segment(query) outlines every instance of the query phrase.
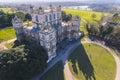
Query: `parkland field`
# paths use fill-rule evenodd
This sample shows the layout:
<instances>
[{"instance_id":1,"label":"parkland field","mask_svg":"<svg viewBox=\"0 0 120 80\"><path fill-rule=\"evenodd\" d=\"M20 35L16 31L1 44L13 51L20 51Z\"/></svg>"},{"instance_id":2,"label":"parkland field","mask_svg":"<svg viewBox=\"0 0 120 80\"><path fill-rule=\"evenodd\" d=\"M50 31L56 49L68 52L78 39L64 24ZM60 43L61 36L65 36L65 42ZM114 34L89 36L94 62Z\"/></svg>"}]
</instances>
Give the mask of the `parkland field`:
<instances>
[{"instance_id":1,"label":"parkland field","mask_svg":"<svg viewBox=\"0 0 120 80\"><path fill-rule=\"evenodd\" d=\"M68 9L64 9L66 8L62 9L64 11L68 14L72 14L72 16L76 16L77 15L82 18L90 22L96 21L100 20L103 13L99 12L85 11L78 10ZM96 16L97 17L93 19L92 16L94 13ZM106 15L105 13L104 15Z\"/></svg>"},{"instance_id":2,"label":"parkland field","mask_svg":"<svg viewBox=\"0 0 120 80\"><path fill-rule=\"evenodd\" d=\"M13 28L5 28L7 29L0 30L0 43L4 41L6 41L12 39L16 37L15 32Z\"/></svg>"}]
</instances>

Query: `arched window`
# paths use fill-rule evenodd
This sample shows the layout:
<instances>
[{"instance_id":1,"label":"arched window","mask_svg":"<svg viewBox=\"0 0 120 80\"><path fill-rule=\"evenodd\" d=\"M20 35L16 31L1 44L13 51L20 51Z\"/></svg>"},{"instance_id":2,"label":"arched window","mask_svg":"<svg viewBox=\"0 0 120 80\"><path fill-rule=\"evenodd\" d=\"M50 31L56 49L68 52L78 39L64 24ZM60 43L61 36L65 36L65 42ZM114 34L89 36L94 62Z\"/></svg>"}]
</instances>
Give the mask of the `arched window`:
<instances>
[{"instance_id":1,"label":"arched window","mask_svg":"<svg viewBox=\"0 0 120 80\"><path fill-rule=\"evenodd\" d=\"M37 15L36 17L36 21L39 22L38 17Z\"/></svg>"},{"instance_id":2,"label":"arched window","mask_svg":"<svg viewBox=\"0 0 120 80\"><path fill-rule=\"evenodd\" d=\"M45 19L45 21L48 22L48 18L46 14Z\"/></svg>"}]
</instances>

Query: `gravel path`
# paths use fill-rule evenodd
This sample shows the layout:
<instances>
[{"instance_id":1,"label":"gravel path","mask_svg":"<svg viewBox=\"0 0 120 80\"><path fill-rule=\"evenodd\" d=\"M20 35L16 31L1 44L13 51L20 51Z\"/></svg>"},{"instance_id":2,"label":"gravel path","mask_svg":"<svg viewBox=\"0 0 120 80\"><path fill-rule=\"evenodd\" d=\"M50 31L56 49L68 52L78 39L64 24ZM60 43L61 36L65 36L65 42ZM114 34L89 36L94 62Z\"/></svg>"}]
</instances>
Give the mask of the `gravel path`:
<instances>
[{"instance_id":1,"label":"gravel path","mask_svg":"<svg viewBox=\"0 0 120 80\"><path fill-rule=\"evenodd\" d=\"M70 70L69 71L69 66L67 61L66 64L64 66L64 70L65 80L77 80L72 74Z\"/></svg>"},{"instance_id":2,"label":"gravel path","mask_svg":"<svg viewBox=\"0 0 120 80\"><path fill-rule=\"evenodd\" d=\"M6 48L5 44L13 42L17 39L15 38L7 41L3 41L5 42L0 43L0 51L7 49L7 46Z\"/></svg>"}]
</instances>

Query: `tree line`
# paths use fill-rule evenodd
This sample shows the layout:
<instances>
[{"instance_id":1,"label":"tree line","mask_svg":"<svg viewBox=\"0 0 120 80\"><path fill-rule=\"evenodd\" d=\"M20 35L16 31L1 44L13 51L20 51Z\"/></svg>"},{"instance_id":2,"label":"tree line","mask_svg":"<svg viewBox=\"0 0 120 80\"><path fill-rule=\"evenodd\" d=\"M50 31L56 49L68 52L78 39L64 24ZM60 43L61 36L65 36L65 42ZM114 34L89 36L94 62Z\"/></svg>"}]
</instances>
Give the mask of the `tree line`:
<instances>
[{"instance_id":1,"label":"tree line","mask_svg":"<svg viewBox=\"0 0 120 80\"><path fill-rule=\"evenodd\" d=\"M92 36L100 38L106 41L111 43L112 45L116 46L120 45L120 34L119 36L120 32L120 27L115 28L115 27L110 25L106 26L104 26L100 23L95 22L93 23L89 23L89 22L86 24L86 28L89 34L89 36Z\"/></svg>"},{"instance_id":2,"label":"tree line","mask_svg":"<svg viewBox=\"0 0 120 80\"><path fill-rule=\"evenodd\" d=\"M29 13L18 12L14 13L3 13L5 12L1 10L0 13L0 28L3 28L12 26L12 17L13 19L15 15L16 15L24 21L29 20L31 20L31 17Z\"/></svg>"},{"instance_id":3,"label":"tree line","mask_svg":"<svg viewBox=\"0 0 120 80\"><path fill-rule=\"evenodd\" d=\"M17 47L7 50L0 52L0 80L30 80L34 76L39 73L42 73L47 66L47 63L46 62L48 58L46 52L41 48L37 47L37 46L30 43L25 43Z\"/></svg>"},{"instance_id":4,"label":"tree line","mask_svg":"<svg viewBox=\"0 0 120 80\"><path fill-rule=\"evenodd\" d=\"M68 22L69 21L72 19L72 14L66 14L66 12L64 11L62 11L62 21Z\"/></svg>"}]
</instances>

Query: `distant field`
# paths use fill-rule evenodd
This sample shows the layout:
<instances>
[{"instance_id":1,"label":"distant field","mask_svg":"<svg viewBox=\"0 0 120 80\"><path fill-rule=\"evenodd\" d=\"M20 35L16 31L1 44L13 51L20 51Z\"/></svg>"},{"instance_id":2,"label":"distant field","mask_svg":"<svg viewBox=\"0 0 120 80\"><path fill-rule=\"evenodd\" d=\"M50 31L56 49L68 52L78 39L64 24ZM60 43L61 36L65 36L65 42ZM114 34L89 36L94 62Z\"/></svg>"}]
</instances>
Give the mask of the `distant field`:
<instances>
[{"instance_id":1,"label":"distant field","mask_svg":"<svg viewBox=\"0 0 120 80\"><path fill-rule=\"evenodd\" d=\"M11 8L0 8L0 10L3 10L3 12L8 13L13 13Z\"/></svg>"},{"instance_id":2,"label":"distant field","mask_svg":"<svg viewBox=\"0 0 120 80\"><path fill-rule=\"evenodd\" d=\"M78 15L79 16L84 19L91 22L100 20L101 19L101 15L104 13L99 12L85 11L78 10L66 9L61 9L64 11L68 14L70 13L71 14L74 16ZM96 14L96 18L93 19L91 16L93 15L91 14ZM105 14L106 16L106 13Z\"/></svg>"},{"instance_id":3,"label":"distant field","mask_svg":"<svg viewBox=\"0 0 120 80\"><path fill-rule=\"evenodd\" d=\"M15 33L13 28L6 28L8 29L0 30L0 42L6 41L12 39L16 37Z\"/></svg>"}]
</instances>

